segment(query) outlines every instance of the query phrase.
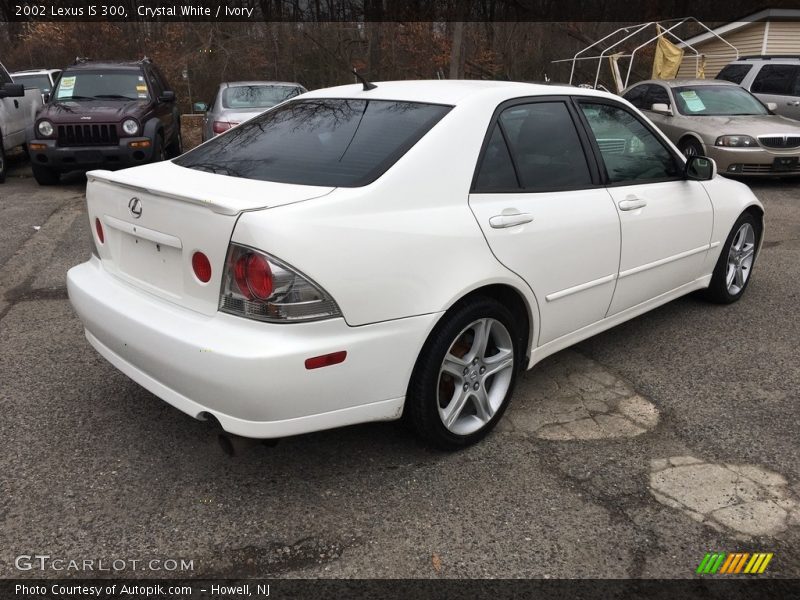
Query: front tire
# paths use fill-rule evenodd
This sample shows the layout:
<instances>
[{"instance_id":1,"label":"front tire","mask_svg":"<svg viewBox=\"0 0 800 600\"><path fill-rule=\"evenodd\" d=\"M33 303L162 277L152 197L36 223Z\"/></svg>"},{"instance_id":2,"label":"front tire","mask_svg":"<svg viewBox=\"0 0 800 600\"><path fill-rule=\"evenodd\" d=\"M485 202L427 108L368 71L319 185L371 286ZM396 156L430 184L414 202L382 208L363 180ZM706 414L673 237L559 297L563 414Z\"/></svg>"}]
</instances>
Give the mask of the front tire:
<instances>
[{"instance_id":1,"label":"front tire","mask_svg":"<svg viewBox=\"0 0 800 600\"><path fill-rule=\"evenodd\" d=\"M50 168L36 164L32 164L32 169L33 175L38 184L44 186L50 186L58 184L60 180L60 173Z\"/></svg>"},{"instance_id":2,"label":"front tire","mask_svg":"<svg viewBox=\"0 0 800 600\"><path fill-rule=\"evenodd\" d=\"M693 156L702 156L704 153L702 146L696 139L689 137L680 142L679 147L680 150L687 158Z\"/></svg>"},{"instance_id":3,"label":"front tire","mask_svg":"<svg viewBox=\"0 0 800 600\"><path fill-rule=\"evenodd\" d=\"M736 221L723 247L713 273L711 283L705 294L706 298L713 302L725 304L732 303L740 299L746 289L751 277L761 236L761 225L751 213L745 211Z\"/></svg>"},{"instance_id":4,"label":"front tire","mask_svg":"<svg viewBox=\"0 0 800 600\"><path fill-rule=\"evenodd\" d=\"M512 312L495 300L487 297L473 297L455 306L436 327L427 340L417 360L410 382L406 399L406 418L420 436L439 448L453 450L476 443L492 430L504 413L513 392L519 367L524 353L520 336L515 329L515 320Z\"/></svg>"}]
</instances>

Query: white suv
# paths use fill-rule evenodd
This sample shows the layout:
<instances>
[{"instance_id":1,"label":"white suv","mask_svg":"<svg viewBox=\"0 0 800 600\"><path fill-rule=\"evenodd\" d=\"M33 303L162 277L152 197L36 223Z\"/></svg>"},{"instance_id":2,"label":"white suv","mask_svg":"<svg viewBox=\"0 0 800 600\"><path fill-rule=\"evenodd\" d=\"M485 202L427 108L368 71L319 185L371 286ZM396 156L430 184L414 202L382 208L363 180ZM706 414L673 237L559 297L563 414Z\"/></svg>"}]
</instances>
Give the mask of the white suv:
<instances>
[{"instance_id":1,"label":"white suv","mask_svg":"<svg viewBox=\"0 0 800 600\"><path fill-rule=\"evenodd\" d=\"M773 103L777 105L776 113L790 118L800 120L800 54L791 56L751 56L743 57L729 64L715 78L739 84L752 93L764 103Z\"/></svg>"}]
</instances>

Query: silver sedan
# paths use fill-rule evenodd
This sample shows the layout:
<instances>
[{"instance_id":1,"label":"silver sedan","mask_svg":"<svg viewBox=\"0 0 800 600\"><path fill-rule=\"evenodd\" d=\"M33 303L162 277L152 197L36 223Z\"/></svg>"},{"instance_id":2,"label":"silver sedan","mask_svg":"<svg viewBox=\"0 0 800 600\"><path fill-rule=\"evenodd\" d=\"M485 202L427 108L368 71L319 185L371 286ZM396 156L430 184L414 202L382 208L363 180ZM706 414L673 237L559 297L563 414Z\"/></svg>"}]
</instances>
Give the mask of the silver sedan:
<instances>
[{"instance_id":1,"label":"silver sedan","mask_svg":"<svg viewBox=\"0 0 800 600\"><path fill-rule=\"evenodd\" d=\"M286 100L306 92L306 88L297 83L266 81L239 81L222 83L210 106L200 102L194 105L195 110L206 113L203 125L203 141L210 139L238 124L260 114L266 110Z\"/></svg>"},{"instance_id":2,"label":"silver sedan","mask_svg":"<svg viewBox=\"0 0 800 600\"><path fill-rule=\"evenodd\" d=\"M686 155L704 155L714 159L721 174L729 175L772 176L800 175L800 122L773 114L774 105L765 105L749 92L732 83L716 80L680 80L660 81L652 80L639 83L624 91L623 97L645 113L678 147Z\"/></svg>"}]
</instances>

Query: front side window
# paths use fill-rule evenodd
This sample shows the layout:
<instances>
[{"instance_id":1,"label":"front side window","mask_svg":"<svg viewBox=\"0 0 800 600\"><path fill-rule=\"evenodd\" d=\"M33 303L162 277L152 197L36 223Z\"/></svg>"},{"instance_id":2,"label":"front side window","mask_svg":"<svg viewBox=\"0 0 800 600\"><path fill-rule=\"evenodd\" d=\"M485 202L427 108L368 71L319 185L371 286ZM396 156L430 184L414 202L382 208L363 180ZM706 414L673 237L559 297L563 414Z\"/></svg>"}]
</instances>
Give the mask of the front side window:
<instances>
[{"instance_id":1,"label":"front side window","mask_svg":"<svg viewBox=\"0 0 800 600\"><path fill-rule=\"evenodd\" d=\"M764 65L759 72L756 77L751 88L752 92L757 93L780 95L800 95L800 66L796 65Z\"/></svg>"},{"instance_id":2,"label":"front side window","mask_svg":"<svg viewBox=\"0 0 800 600\"><path fill-rule=\"evenodd\" d=\"M746 115L764 115L769 114L763 104L749 92L737 86L721 85L709 85L705 86L687 86L674 88L677 109L681 114L689 116L723 116Z\"/></svg>"},{"instance_id":3,"label":"front side window","mask_svg":"<svg viewBox=\"0 0 800 600\"><path fill-rule=\"evenodd\" d=\"M724 68L717 74L716 79L721 80L729 81L740 85L752 67L752 65L746 64L730 64Z\"/></svg>"},{"instance_id":4,"label":"front side window","mask_svg":"<svg viewBox=\"0 0 800 600\"><path fill-rule=\"evenodd\" d=\"M222 94L222 104L224 108L235 109L269 108L298 95L303 92L300 88L291 86L263 85L240 85L226 88Z\"/></svg>"},{"instance_id":5,"label":"front side window","mask_svg":"<svg viewBox=\"0 0 800 600\"><path fill-rule=\"evenodd\" d=\"M107 70L99 71L81 70L64 72L58 82L53 96L57 101L72 100L92 100L99 99L122 100L149 100L148 86L141 71L129 70L111 71Z\"/></svg>"},{"instance_id":6,"label":"front side window","mask_svg":"<svg viewBox=\"0 0 800 600\"><path fill-rule=\"evenodd\" d=\"M631 113L621 107L607 104L581 102L580 106L586 118L597 143L611 183L632 183L670 179L677 177L680 171L677 162L666 146L638 119Z\"/></svg>"},{"instance_id":7,"label":"front side window","mask_svg":"<svg viewBox=\"0 0 800 600\"><path fill-rule=\"evenodd\" d=\"M451 110L452 106L400 101L314 98L289 102L254 118L183 155L173 162L181 166L240 178L305 185L353 187L367 185L385 172Z\"/></svg>"}]
</instances>

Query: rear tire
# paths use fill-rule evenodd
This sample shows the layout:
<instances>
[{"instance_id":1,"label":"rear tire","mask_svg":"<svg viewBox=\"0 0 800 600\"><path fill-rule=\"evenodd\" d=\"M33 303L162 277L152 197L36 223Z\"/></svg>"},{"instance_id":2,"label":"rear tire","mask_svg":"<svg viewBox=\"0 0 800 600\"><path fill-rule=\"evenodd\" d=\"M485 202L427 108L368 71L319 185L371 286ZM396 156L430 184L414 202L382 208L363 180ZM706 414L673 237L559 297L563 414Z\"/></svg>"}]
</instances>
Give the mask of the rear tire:
<instances>
[{"instance_id":1,"label":"rear tire","mask_svg":"<svg viewBox=\"0 0 800 600\"><path fill-rule=\"evenodd\" d=\"M50 168L36 164L32 164L32 169L34 177L38 184L44 186L50 186L58 184L60 180L60 173Z\"/></svg>"},{"instance_id":2,"label":"rear tire","mask_svg":"<svg viewBox=\"0 0 800 600\"><path fill-rule=\"evenodd\" d=\"M488 434L501 418L513 393L517 375L524 353L520 335L515 330L515 319L510 310L496 300L486 297L473 297L461 302L451 309L433 331L425 343L416 362L409 385L405 407L405 418L419 436L441 449L454 450L474 444Z\"/></svg>"},{"instance_id":3,"label":"rear tire","mask_svg":"<svg viewBox=\"0 0 800 600\"><path fill-rule=\"evenodd\" d=\"M751 279L762 232L760 223L750 212L744 212L736 221L723 246L712 276L711 282L704 295L711 302L726 304L735 302L741 298Z\"/></svg>"}]
</instances>

